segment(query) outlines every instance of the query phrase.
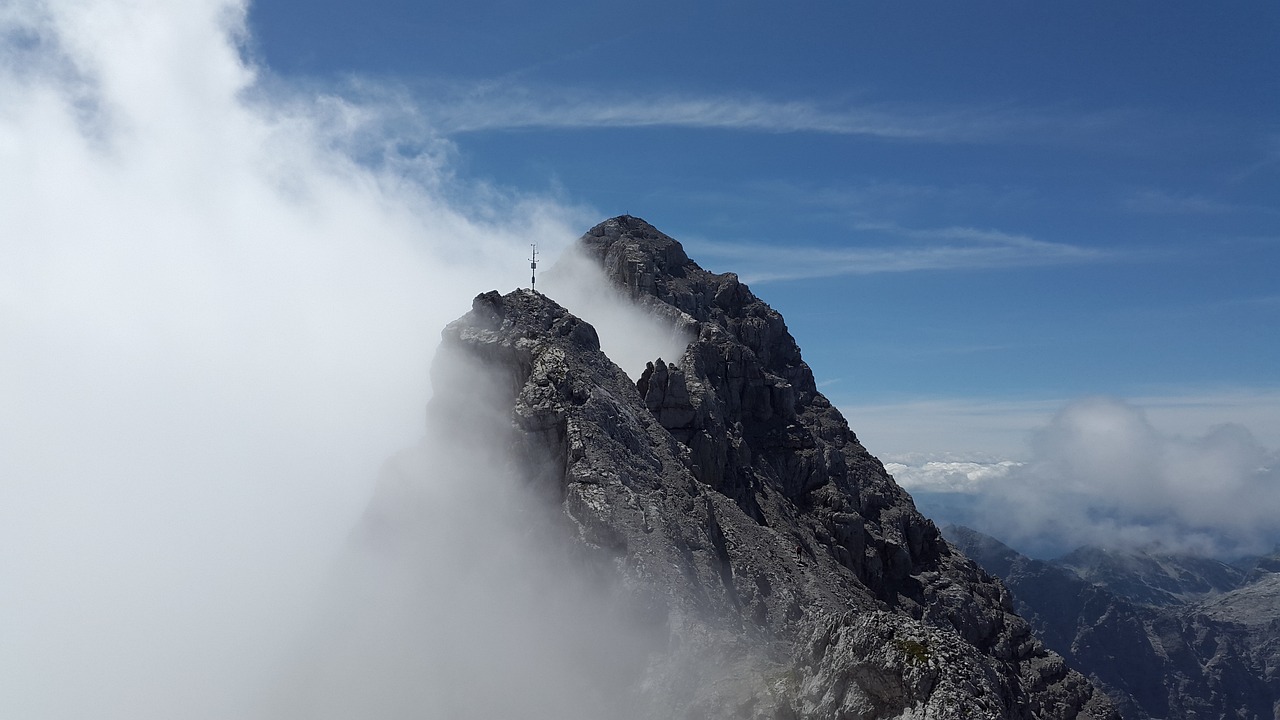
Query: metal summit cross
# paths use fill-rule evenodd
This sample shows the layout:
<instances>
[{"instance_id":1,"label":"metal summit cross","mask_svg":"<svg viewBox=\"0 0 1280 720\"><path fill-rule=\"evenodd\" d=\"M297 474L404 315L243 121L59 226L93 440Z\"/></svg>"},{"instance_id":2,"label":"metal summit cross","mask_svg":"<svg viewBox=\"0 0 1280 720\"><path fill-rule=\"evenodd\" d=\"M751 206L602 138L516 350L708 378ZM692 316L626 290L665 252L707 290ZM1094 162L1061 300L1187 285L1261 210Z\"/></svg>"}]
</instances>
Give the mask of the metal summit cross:
<instances>
[{"instance_id":1,"label":"metal summit cross","mask_svg":"<svg viewBox=\"0 0 1280 720\"><path fill-rule=\"evenodd\" d=\"M530 264L531 272L531 289L536 290L536 280L537 258L537 251L536 244L531 244L532 251Z\"/></svg>"}]
</instances>

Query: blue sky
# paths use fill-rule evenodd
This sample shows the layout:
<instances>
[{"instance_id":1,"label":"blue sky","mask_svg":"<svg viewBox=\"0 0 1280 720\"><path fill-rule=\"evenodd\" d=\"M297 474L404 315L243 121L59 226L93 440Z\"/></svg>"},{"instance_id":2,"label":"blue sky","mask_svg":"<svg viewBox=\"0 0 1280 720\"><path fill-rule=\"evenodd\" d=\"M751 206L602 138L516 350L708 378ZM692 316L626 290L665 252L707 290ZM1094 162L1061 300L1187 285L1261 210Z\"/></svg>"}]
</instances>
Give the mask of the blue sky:
<instances>
[{"instance_id":1,"label":"blue sky","mask_svg":"<svg viewBox=\"0 0 1280 720\"><path fill-rule=\"evenodd\" d=\"M1220 424L1243 426L1263 452L1255 463L1274 483L1280 429L1280 7L1268 2L882 3L632 3L306 4L264 0L251 8L252 52L274 74L360 96L391 97L414 108L427 133L448 143L452 174L475 185L545 195L585 210L584 217L638 214L684 242L693 257L713 271L736 271L785 316L825 392L847 413L855 430L937 518L951 519L955 497L1009 494L1008 487L1048 477L1040 436L1054 428L1145 427L1166 451L1141 461L1170 468L1144 489L1150 499L1177 491L1178 448L1212 441ZM1096 537L1138 542L1191 534L1198 521L1187 506L1171 524L1138 530L1096 527L1090 503L1043 495L1044 502L1078 507L1077 534L1039 546L1046 552ZM1244 470L1205 471L1196 483L1238 487L1224 498L1280 505L1280 497L1236 484ZM985 528L1035 545L1034 528L1007 528L989 517ZM1100 490L1084 481L1076 495Z\"/></svg>"},{"instance_id":2,"label":"blue sky","mask_svg":"<svg viewBox=\"0 0 1280 720\"><path fill-rule=\"evenodd\" d=\"M633 3L297 3L265 0L251 7L252 49L273 73L351 87L374 80L406 94L456 148L454 171L465 178L562 197L606 215L635 213L683 241L704 267L737 271L785 315L828 394L843 405L941 397L1042 399L1104 394L1129 397L1277 386L1280 355L1280 121L1280 10L1272 3L919 3L915 4Z\"/></svg>"}]
</instances>

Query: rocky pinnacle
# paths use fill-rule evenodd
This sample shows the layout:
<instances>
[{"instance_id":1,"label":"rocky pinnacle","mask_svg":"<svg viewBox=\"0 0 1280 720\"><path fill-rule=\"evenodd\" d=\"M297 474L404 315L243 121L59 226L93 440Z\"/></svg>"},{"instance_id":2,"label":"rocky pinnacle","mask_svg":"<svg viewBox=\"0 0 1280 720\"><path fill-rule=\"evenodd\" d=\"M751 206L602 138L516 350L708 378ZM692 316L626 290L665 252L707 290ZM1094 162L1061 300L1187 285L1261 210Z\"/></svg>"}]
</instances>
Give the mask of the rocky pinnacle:
<instances>
[{"instance_id":1,"label":"rocky pinnacle","mask_svg":"<svg viewBox=\"0 0 1280 720\"><path fill-rule=\"evenodd\" d=\"M635 680L636 694L652 717L759 718L1117 718L1107 698L1036 640L1013 608L1006 588L945 541L821 393L783 319L733 274L712 274L691 261L679 243L638 218L622 215L591 228L578 242L621 293L693 338L680 357L655 358L635 383L602 352L594 329L546 296L530 290L479 295L472 310L445 330L442 351L497 379L484 404L501 418L499 440L515 452L524 477L553 500L574 549L597 571L612 578L658 640ZM475 399L463 383L437 387L431 413L451 428L465 427Z\"/></svg>"}]
</instances>

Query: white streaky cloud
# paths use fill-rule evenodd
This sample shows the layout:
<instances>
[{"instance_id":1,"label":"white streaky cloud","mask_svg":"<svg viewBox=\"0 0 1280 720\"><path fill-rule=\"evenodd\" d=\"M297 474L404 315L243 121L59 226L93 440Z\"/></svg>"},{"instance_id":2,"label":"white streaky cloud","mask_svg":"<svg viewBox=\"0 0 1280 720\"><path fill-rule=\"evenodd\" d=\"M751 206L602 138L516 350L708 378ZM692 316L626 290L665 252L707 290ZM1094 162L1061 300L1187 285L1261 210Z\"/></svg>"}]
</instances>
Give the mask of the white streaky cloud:
<instances>
[{"instance_id":1,"label":"white streaky cloud","mask_svg":"<svg viewBox=\"0 0 1280 720\"><path fill-rule=\"evenodd\" d=\"M0 424L0 714L15 718L254 718L307 622L335 558L367 502L383 459L421 437L431 359L443 326L466 311L476 293L527 285L529 243L554 258L589 221L584 212L552 200L459 183L449 175L450 147L411 104L312 93L268 77L242 55L246 3L238 0L81 0L54 3L20 0L0 6Z\"/></svg>"},{"instance_id":2,"label":"white streaky cloud","mask_svg":"<svg viewBox=\"0 0 1280 720\"><path fill-rule=\"evenodd\" d=\"M923 107L870 102L842 104L801 99L777 99L741 94L610 93L587 89L523 86L507 82L495 82L466 86L436 84L430 91L448 100L428 109L433 122L447 134L528 129L677 127L773 133L810 133L859 136L919 142L1056 142L1083 134L1094 135L1127 120L1124 113L1079 113L1055 109L1033 110L1005 105L978 107Z\"/></svg>"},{"instance_id":3,"label":"white streaky cloud","mask_svg":"<svg viewBox=\"0 0 1280 720\"><path fill-rule=\"evenodd\" d=\"M862 237L850 237L851 244L844 247L809 247L788 243L738 243L692 238L685 243L692 251L710 265L736 268L744 281L756 283L868 274L1010 268L1094 262L1113 257L1107 251L1075 245L1038 240L1024 235L962 227L911 230L885 223L862 224L858 229L862 233L885 233L916 241L912 244L877 244Z\"/></svg>"},{"instance_id":4,"label":"white streaky cloud","mask_svg":"<svg viewBox=\"0 0 1280 720\"><path fill-rule=\"evenodd\" d=\"M662 96L643 98L605 98L550 96L540 94L503 95L498 103L488 99L470 104L451 105L437 116L441 124L452 133L463 133L511 129L676 127L725 129L777 133L803 132L908 139L928 139L969 133L953 121L944 123L942 118L935 118L936 126L918 118L897 117L873 110L829 110L805 101L776 101L750 97L693 97Z\"/></svg>"},{"instance_id":5,"label":"white streaky cloud","mask_svg":"<svg viewBox=\"0 0 1280 720\"><path fill-rule=\"evenodd\" d=\"M1152 188L1132 190L1121 202L1124 208L1132 212L1154 214L1219 214L1246 211L1250 209L1198 194L1179 194Z\"/></svg>"},{"instance_id":6,"label":"white streaky cloud","mask_svg":"<svg viewBox=\"0 0 1280 720\"><path fill-rule=\"evenodd\" d=\"M983 245L1006 246L1036 250L1049 250L1074 254L1093 254L1089 250L1038 240L1023 234L1011 233L993 229L984 229L961 226L952 226L940 228L910 228L891 222L880 221L876 222L863 221L854 225L855 229L859 230L884 233L904 238L923 241L965 241Z\"/></svg>"}]
</instances>

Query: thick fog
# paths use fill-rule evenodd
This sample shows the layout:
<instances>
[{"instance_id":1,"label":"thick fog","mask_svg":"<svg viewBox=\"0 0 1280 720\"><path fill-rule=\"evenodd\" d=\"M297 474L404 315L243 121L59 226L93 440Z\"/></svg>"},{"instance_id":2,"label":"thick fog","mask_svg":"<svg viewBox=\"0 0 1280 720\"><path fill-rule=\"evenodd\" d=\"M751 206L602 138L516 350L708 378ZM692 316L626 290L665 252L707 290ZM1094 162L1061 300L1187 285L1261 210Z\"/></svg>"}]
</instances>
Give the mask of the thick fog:
<instances>
[{"instance_id":1,"label":"thick fog","mask_svg":"<svg viewBox=\"0 0 1280 720\"><path fill-rule=\"evenodd\" d=\"M0 608L0 715L11 719L332 717L326 708L347 707L346 717L398 717L411 703L378 690L405 691L420 665L400 664L397 654L417 651L331 631L336 624L384 623L365 638L442 633L444 644L483 658L516 651L528 685L566 694L577 685L550 682L571 646L547 646L551 631L527 626L547 601L521 601L536 577L509 571L524 555L503 553L529 536L512 518L517 506L487 506L436 486L466 475L420 445L431 355L444 325L467 310L477 292L527 285L530 242L552 259L597 217L550 199L459 182L449 172L452 149L389 91L365 103L290 85L246 59L245 3L232 0L17 2L0 5ZM383 560L355 567L351 548L385 459L399 454L386 473L413 471L420 492L439 494L446 562L436 574L395 574ZM454 674L428 684L458 693L495 687ZM394 606L382 615L340 589L355 584ZM367 695L341 693L333 672L368 673L351 685ZM307 705L305 688L327 682L326 702ZM462 717L458 704L432 706L425 716ZM492 697L484 707L496 711L517 699ZM548 575L572 588L572 572ZM382 573L382 584L357 579Z\"/></svg>"},{"instance_id":2,"label":"thick fog","mask_svg":"<svg viewBox=\"0 0 1280 720\"><path fill-rule=\"evenodd\" d=\"M373 499L323 592L319 613L282 682L272 687L272 717L344 720L348 718L542 718L549 720L640 717L637 689L649 652L662 649L669 638L661 617L645 625L646 614L631 612L627 593L613 582L612 559L574 543L575 528L560 511L559 467L549 448L529 447L511 425L512 373L503 367L484 367L453 346L438 352L432 371L436 392L430 406L426 439L398 454L382 471Z\"/></svg>"}]
</instances>

